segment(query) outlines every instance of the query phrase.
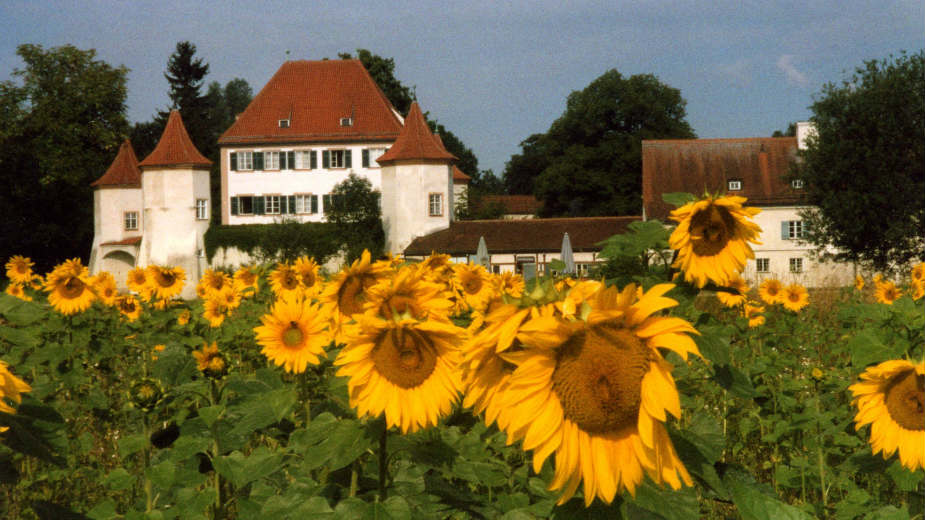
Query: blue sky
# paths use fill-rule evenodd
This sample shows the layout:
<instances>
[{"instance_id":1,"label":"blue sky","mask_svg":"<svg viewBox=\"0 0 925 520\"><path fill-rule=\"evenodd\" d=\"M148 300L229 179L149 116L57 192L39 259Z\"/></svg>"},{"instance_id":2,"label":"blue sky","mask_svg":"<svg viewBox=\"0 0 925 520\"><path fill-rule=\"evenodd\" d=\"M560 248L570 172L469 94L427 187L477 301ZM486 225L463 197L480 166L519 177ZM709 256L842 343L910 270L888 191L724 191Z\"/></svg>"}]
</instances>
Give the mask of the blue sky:
<instances>
[{"instance_id":1,"label":"blue sky","mask_svg":"<svg viewBox=\"0 0 925 520\"><path fill-rule=\"evenodd\" d=\"M700 138L767 136L792 121L808 119L810 102L825 82L838 82L864 61L925 47L925 2L919 1L657 1L412 2L371 0L367 2L249 1L80 1L64 2L4 0L0 5L0 80L8 80L13 69L23 66L15 52L17 44L32 43L50 47L66 44L96 49L100 59L129 68L128 117L133 121L146 121L168 104L164 67L178 40L190 40L211 69L206 82L245 78L256 93L286 59L320 59L362 48L395 60L397 79L414 88L422 108L462 139L478 156L481 168L491 168L498 174L526 136L543 131L564 111L566 97L613 67L626 76L648 72L680 91L687 102L687 119Z\"/></svg>"}]
</instances>

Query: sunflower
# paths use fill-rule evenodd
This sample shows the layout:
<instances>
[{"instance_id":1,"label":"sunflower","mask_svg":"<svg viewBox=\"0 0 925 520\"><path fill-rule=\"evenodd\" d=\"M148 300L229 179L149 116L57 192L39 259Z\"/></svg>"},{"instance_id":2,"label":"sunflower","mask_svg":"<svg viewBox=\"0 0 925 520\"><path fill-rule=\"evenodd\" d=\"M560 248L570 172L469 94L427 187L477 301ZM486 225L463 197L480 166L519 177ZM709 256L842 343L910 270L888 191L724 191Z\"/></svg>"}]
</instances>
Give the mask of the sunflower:
<instances>
[{"instance_id":1,"label":"sunflower","mask_svg":"<svg viewBox=\"0 0 925 520\"><path fill-rule=\"evenodd\" d=\"M115 306L126 319L130 322L137 320L141 313L141 307L140 303L136 297L131 295L116 296Z\"/></svg>"},{"instance_id":2,"label":"sunflower","mask_svg":"<svg viewBox=\"0 0 925 520\"><path fill-rule=\"evenodd\" d=\"M216 328L222 325L226 315L227 309L222 301L214 298L208 298L203 305L204 309L203 316L209 323L211 328Z\"/></svg>"},{"instance_id":3,"label":"sunflower","mask_svg":"<svg viewBox=\"0 0 925 520\"><path fill-rule=\"evenodd\" d=\"M747 294L750 290L750 288L745 280L738 275L735 275L728 285L729 288L735 290L736 293L721 291L716 291L717 298L727 307L736 307L744 304L747 298Z\"/></svg>"},{"instance_id":4,"label":"sunflower","mask_svg":"<svg viewBox=\"0 0 925 520\"><path fill-rule=\"evenodd\" d=\"M116 298L118 294L115 280L110 272L102 271L91 279L91 284L95 293L102 303L108 306L115 306Z\"/></svg>"},{"instance_id":5,"label":"sunflower","mask_svg":"<svg viewBox=\"0 0 925 520\"><path fill-rule=\"evenodd\" d=\"M372 264L369 250L364 250L363 254L347 268L341 270L326 286L319 298L326 306L333 324L333 330L336 336L339 336L342 326L351 319L354 314L362 313L364 304L366 300L366 291L376 283L380 278L390 271L389 265L380 263Z\"/></svg>"},{"instance_id":6,"label":"sunflower","mask_svg":"<svg viewBox=\"0 0 925 520\"><path fill-rule=\"evenodd\" d=\"M913 471L925 467L925 413L922 408L925 403L925 362L913 363L906 360L889 360L867 369L860 376L861 381L848 387L853 395L852 403L859 410L854 419L856 430L871 423L870 442L874 455L880 451L885 459L890 457L898 450L901 464Z\"/></svg>"},{"instance_id":7,"label":"sunflower","mask_svg":"<svg viewBox=\"0 0 925 520\"><path fill-rule=\"evenodd\" d=\"M591 310L581 319L570 321L557 316L543 316L533 319L522 327L517 337L526 348L521 352L506 354L504 358L517 365L508 384L502 416L506 416L508 439L523 439L523 449L533 451L533 469L538 473L547 457L555 452L555 475L550 485L551 490L563 489L559 503L569 500L583 480L585 504L589 506L596 496L608 503L624 488L633 494L646 473L657 484L668 483L674 490L693 482L676 453L663 424L669 414L680 418L680 400L671 375L672 365L662 358L658 348L673 350L686 360L690 353L700 355L690 335L697 331L684 319L653 315L664 309L677 305L677 301L663 296L674 284L660 284L644 293L631 283L622 292L614 288L602 288L585 302Z\"/></svg>"},{"instance_id":8,"label":"sunflower","mask_svg":"<svg viewBox=\"0 0 925 520\"><path fill-rule=\"evenodd\" d=\"M13 282L8 285L4 292L9 295L13 296L24 301L32 301L32 297L25 293L23 285Z\"/></svg>"},{"instance_id":9,"label":"sunflower","mask_svg":"<svg viewBox=\"0 0 925 520\"><path fill-rule=\"evenodd\" d=\"M405 433L436 425L440 418L449 414L459 395L461 384L457 370L459 359L459 348L466 336L466 331L450 323L431 320L421 321L409 317L398 320L385 320L369 315L357 316L358 326L346 335L347 342L333 363L339 367L337 375L349 377L348 386L351 407L356 409L358 417L377 417L384 414L387 427L395 426Z\"/></svg>"},{"instance_id":10,"label":"sunflower","mask_svg":"<svg viewBox=\"0 0 925 520\"><path fill-rule=\"evenodd\" d=\"M762 314L765 310L765 307L753 302L746 302L743 307L742 314L748 321L748 327L753 328L765 324L766 320Z\"/></svg>"},{"instance_id":11,"label":"sunflower","mask_svg":"<svg viewBox=\"0 0 925 520\"><path fill-rule=\"evenodd\" d=\"M165 351L166 345L162 344L157 344L152 347L152 351L151 359L155 362L158 358L158 353Z\"/></svg>"},{"instance_id":12,"label":"sunflower","mask_svg":"<svg viewBox=\"0 0 925 520\"><path fill-rule=\"evenodd\" d=\"M236 289L245 296L249 296L259 292L259 276L254 267L245 266L238 269L233 276Z\"/></svg>"},{"instance_id":13,"label":"sunflower","mask_svg":"<svg viewBox=\"0 0 925 520\"><path fill-rule=\"evenodd\" d=\"M226 368L226 361L219 351L216 341L211 344L204 344L201 350L193 351L192 354L197 362L197 367L205 376L218 378L225 374Z\"/></svg>"},{"instance_id":14,"label":"sunflower","mask_svg":"<svg viewBox=\"0 0 925 520\"><path fill-rule=\"evenodd\" d=\"M191 313L189 309L184 309L178 314L177 319L177 323L179 326L183 326L187 325L191 317Z\"/></svg>"},{"instance_id":15,"label":"sunflower","mask_svg":"<svg viewBox=\"0 0 925 520\"><path fill-rule=\"evenodd\" d=\"M305 256L297 258L292 267L298 275L300 284L300 288L304 297L309 298L315 297L322 290L322 284L319 275L319 265L311 258Z\"/></svg>"},{"instance_id":16,"label":"sunflower","mask_svg":"<svg viewBox=\"0 0 925 520\"><path fill-rule=\"evenodd\" d=\"M209 299L214 299L222 303L226 310L227 313L239 307L242 299L242 295L236 289L233 285L229 284L219 291L214 292Z\"/></svg>"},{"instance_id":17,"label":"sunflower","mask_svg":"<svg viewBox=\"0 0 925 520\"><path fill-rule=\"evenodd\" d=\"M90 285L91 281L86 267L81 264L80 259L76 258L60 264L48 275L45 286L45 291L49 292L48 300L55 310L65 315L71 315L85 310L90 307L95 297Z\"/></svg>"},{"instance_id":18,"label":"sunflower","mask_svg":"<svg viewBox=\"0 0 925 520\"><path fill-rule=\"evenodd\" d=\"M210 297L211 294L222 291L223 289L230 288L233 284L232 278L227 274L217 270L207 269L201 278L196 288L197 294L204 299Z\"/></svg>"},{"instance_id":19,"label":"sunflower","mask_svg":"<svg viewBox=\"0 0 925 520\"><path fill-rule=\"evenodd\" d=\"M925 296L925 282L920 282L913 279L911 290L912 288L912 294L911 296L913 300L918 300Z\"/></svg>"},{"instance_id":20,"label":"sunflower","mask_svg":"<svg viewBox=\"0 0 925 520\"><path fill-rule=\"evenodd\" d=\"M32 268L34 264L30 258L17 255L13 255L6 264L6 277L15 283L25 284L31 281L33 275Z\"/></svg>"},{"instance_id":21,"label":"sunflower","mask_svg":"<svg viewBox=\"0 0 925 520\"><path fill-rule=\"evenodd\" d=\"M442 285L424 279L421 270L413 266L405 266L397 271L391 276L383 276L365 292L364 313L370 313L386 319L399 315L407 314L416 319L434 319L446 322L453 306Z\"/></svg>"},{"instance_id":22,"label":"sunflower","mask_svg":"<svg viewBox=\"0 0 925 520\"><path fill-rule=\"evenodd\" d=\"M902 296L902 290L895 285L892 281L878 283L876 286L875 297L879 303L890 305Z\"/></svg>"},{"instance_id":23,"label":"sunflower","mask_svg":"<svg viewBox=\"0 0 925 520\"><path fill-rule=\"evenodd\" d=\"M925 263L920 262L911 268L910 277L913 282L925 283Z\"/></svg>"},{"instance_id":24,"label":"sunflower","mask_svg":"<svg viewBox=\"0 0 925 520\"><path fill-rule=\"evenodd\" d=\"M9 400L20 404L22 400L21 394L32 390L31 386L18 378L9 371L7 362L0 360L0 411L10 414L15 413L15 409L10 406L6 401ZM0 431L5 431L5 429L0 429Z\"/></svg>"},{"instance_id":25,"label":"sunflower","mask_svg":"<svg viewBox=\"0 0 925 520\"><path fill-rule=\"evenodd\" d=\"M759 213L760 209L741 206L747 199L735 196L709 196L701 200L689 203L672 211L670 218L679 224L668 239L671 248L677 250L677 257L672 267L681 269L684 273L684 279L702 288L709 279L721 286L727 286L734 276L742 272L748 259L755 257L749 242L759 244L758 238L762 229L748 219Z\"/></svg>"},{"instance_id":26,"label":"sunflower","mask_svg":"<svg viewBox=\"0 0 925 520\"><path fill-rule=\"evenodd\" d=\"M809 294L804 286L797 284L792 284L783 289L781 298L781 302L785 308L794 312L798 312L809 304Z\"/></svg>"},{"instance_id":27,"label":"sunflower","mask_svg":"<svg viewBox=\"0 0 925 520\"><path fill-rule=\"evenodd\" d=\"M512 297L517 298L521 297L525 288L525 283L523 277L519 274L510 271L506 271L495 276L494 279L497 291L502 294L506 294Z\"/></svg>"},{"instance_id":28,"label":"sunflower","mask_svg":"<svg viewBox=\"0 0 925 520\"><path fill-rule=\"evenodd\" d=\"M855 283L854 285L857 291L862 291L865 285L865 281L863 277L859 274L858 273L855 277Z\"/></svg>"},{"instance_id":29,"label":"sunflower","mask_svg":"<svg viewBox=\"0 0 925 520\"><path fill-rule=\"evenodd\" d=\"M453 281L454 289L457 295L457 310L471 309L479 311L484 309L488 303L497 293L497 288L492 282L491 277L483 266L476 264L455 264Z\"/></svg>"},{"instance_id":30,"label":"sunflower","mask_svg":"<svg viewBox=\"0 0 925 520\"><path fill-rule=\"evenodd\" d=\"M301 296L301 282L298 274L295 270L293 266L287 263L279 262L276 267L269 275L269 282L274 293L277 298L296 298Z\"/></svg>"},{"instance_id":31,"label":"sunflower","mask_svg":"<svg viewBox=\"0 0 925 520\"><path fill-rule=\"evenodd\" d=\"M776 279L766 279L759 287L759 296L766 304L771 305L783 303L783 287L781 282Z\"/></svg>"},{"instance_id":32,"label":"sunflower","mask_svg":"<svg viewBox=\"0 0 925 520\"><path fill-rule=\"evenodd\" d=\"M145 300L149 299L150 290L148 282L148 276L145 269L142 267L137 267L130 270L127 275L127 281L126 281L128 288Z\"/></svg>"},{"instance_id":33,"label":"sunflower","mask_svg":"<svg viewBox=\"0 0 925 520\"><path fill-rule=\"evenodd\" d=\"M146 268L146 271L152 296L160 300L169 300L180 293L183 289L186 276L184 270L180 267L175 267L151 265Z\"/></svg>"},{"instance_id":34,"label":"sunflower","mask_svg":"<svg viewBox=\"0 0 925 520\"><path fill-rule=\"evenodd\" d=\"M305 371L308 364L317 365L320 357L325 357L324 347L330 343L332 339L328 326L329 321L321 305L299 298L281 298L276 301L270 312L260 318L262 325L254 328L257 342L262 346L261 353L278 366L283 366L286 371L293 373L301 373Z\"/></svg>"}]
</instances>

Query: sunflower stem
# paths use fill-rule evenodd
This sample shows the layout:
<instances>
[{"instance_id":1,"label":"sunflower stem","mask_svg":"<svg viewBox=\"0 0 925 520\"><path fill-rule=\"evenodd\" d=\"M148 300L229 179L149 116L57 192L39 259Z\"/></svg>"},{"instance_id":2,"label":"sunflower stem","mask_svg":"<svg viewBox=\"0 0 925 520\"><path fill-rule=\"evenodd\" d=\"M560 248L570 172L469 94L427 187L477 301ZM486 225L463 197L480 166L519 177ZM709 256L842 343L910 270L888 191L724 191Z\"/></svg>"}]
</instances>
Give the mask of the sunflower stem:
<instances>
[{"instance_id":1,"label":"sunflower stem","mask_svg":"<svg viewBox=\"0 0 925 520\"><path fill-rule=\"evenodd\" d=\"M150 453L148 443L150 436L149 418L146 411L143 416L143 433L145 441L143 451L143 468L144 476L143 483L145 495L146 512L151 512L153 507L153 486L147 472L150 462Z\"/></svg>"},{"instance_id":2,"label":"sunflower stem","mask_svg":"<svg viewBox=\"0 0 925 520\"><path fill-rule=\"evenodd\" d=\"M387 462L388 461L387 444L388 427L383 419L383 429L379 441L379 494L380 502L384 502L386 499Z\"/></svg>"},{"instance_id":3,"label":"sunflower stem","mask_svg":"<svg viewBox=\"0 0 925 520\"><path fill-rule=\"evenodd\" d=\"M350 466L351 470L350 485L349 490L348 497L355 497L357 492L358 484L358 477L357 464L355 460Z\"/></svg>"},{"instance_id":4,"label":"sunflower stem","mask_svg":"<svg viewBox=\"0 0 925 520\"><path fill-rule=\"evenodd\" d=\"M820 488L823 506L827 508L827 493L825 477L825 467L823 438L823 434L821 426L819 423L820 411L819 399L818 396L815 400L815 409L817 421L816 425L817 435L818 464L819 468ZM814 384L816 385L818 391L818 384ZM819 395L817 390L816 395Z\"/></svg>"}]
</instances>

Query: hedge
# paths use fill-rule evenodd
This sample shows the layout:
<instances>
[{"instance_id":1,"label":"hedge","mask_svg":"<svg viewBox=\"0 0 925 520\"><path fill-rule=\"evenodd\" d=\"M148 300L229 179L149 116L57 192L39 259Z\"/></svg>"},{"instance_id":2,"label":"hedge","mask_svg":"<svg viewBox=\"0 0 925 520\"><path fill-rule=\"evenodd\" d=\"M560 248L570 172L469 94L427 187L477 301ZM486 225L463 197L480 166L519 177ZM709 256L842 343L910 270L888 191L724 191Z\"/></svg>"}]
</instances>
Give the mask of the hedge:
<instances>
[{"instance_id":1,"label":"hedge","mask_svg":"<svg viewBox=\"0 0 925 520\"><path fill-rule=\"evenodd\" d=\"M204 239L207 258L210 262L219 248L234 248L253 256L262 261L291 261L302 255L313 257L318 263L323 263L330 257L337 254L343 243L335 225L324 222L316 222L302 223L294 221L285 221L280 223L235 225L211 225L205 234Z\"/></svg>"}]
</instances>

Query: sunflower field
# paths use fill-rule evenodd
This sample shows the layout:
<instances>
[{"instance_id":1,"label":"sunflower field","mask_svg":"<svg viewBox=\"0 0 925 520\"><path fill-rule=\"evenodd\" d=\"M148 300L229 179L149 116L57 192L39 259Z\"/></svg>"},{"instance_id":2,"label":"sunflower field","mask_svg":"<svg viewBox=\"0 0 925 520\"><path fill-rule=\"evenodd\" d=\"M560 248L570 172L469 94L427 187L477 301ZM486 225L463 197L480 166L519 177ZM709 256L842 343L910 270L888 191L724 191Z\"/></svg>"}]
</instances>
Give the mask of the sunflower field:
<instances>
[{"instance_id":1,"label":"sunflower field","mask_svg":"<svg viewBox=\"0 0 925 520\"><path fill-rule=\"evenodd\" d=\"M491 274L478 265L455 264L437 253L420 262L364 257L336 273L324 273L312 258L226 270L213 269L194 282L178 267L152 265L129 272L123 292L109 272L91 276L78 259L64 261L46 275L34 273L29 257L8 258L4 293L0 295L0 511L4 518L170 519L174 518L489 519L574 518L629 519L922 519L925 493L925 265L906 266L894 274L859 276L853 287L809 289L769 278L752 288L740 276L761 231L750 219L756 213L738 196L680 200L670 228L656 221L634 223L627 234L610 238L601 254L609 261L589 279L549 275L526 281L511 273ZM181 301L177 296L186 282L196 283L198 299Z\"/></svg>"}]
</instances>

